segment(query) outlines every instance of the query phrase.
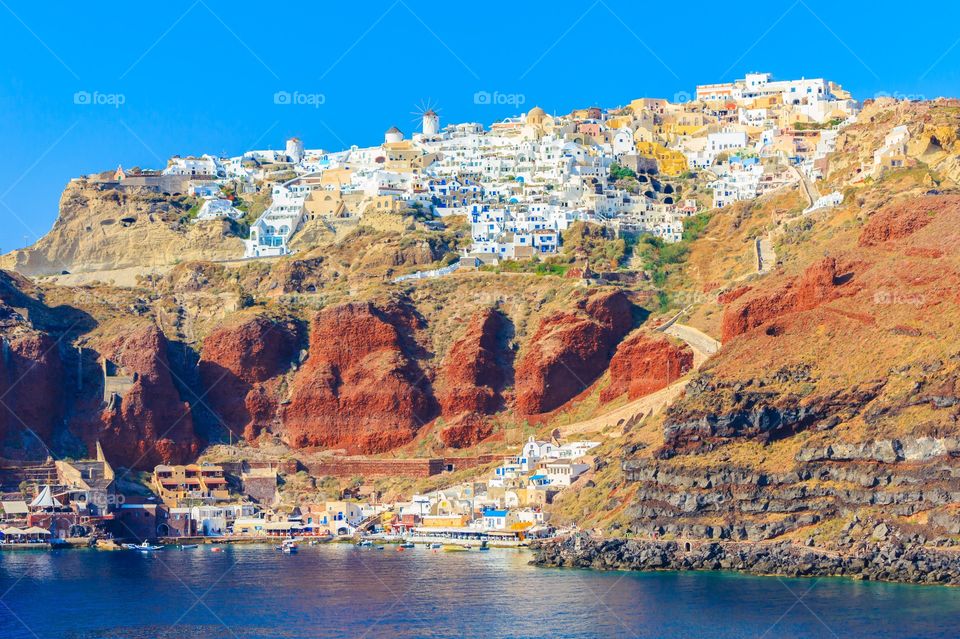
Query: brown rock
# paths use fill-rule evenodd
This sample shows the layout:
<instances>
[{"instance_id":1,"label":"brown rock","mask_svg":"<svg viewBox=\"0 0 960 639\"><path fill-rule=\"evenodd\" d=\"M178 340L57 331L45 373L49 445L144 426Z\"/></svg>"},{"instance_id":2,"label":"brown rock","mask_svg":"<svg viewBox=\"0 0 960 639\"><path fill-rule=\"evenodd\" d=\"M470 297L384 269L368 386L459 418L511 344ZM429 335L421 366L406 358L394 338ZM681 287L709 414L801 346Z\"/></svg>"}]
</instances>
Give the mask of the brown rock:
<instances>
[{"instance_id":1,"label":"brown rock","mask_svg":"<svg viewBox=\"0 0 960 639\"><path fill-rule=\"evenodd\" d=\"M290 403L283 412L283 436L288 443L296 447L319 446L346 449L351 452L370 453L385 451L411 441L421 425L432 419L435 411L422 374L416 362L403 346L396 320L371 304L353 303L325 309L316 315L311 323L309 357L294 379Z\"/></svg>"},{"instance_id":2,"label":"brown rock","mask_svg":"<svg viewBox=\"0 0 960 639\"><path fill-rule=\"evenodd\" d=\"M123 396L118 404L104 410L100 416L99 430L94 437L101 442L108 459L117 464L138 469L150 469L161 463L183 463L194 460L201 448L194 429L191 407L181 399L175 384L167 354L168 343L162 332L153 325L136 331L114 343L108 356L136 378L132 386Z\"/></svg>"},{"instance_id":3,"label":"brown rock","mask_svg":"<svg viewBox=\"0 0 960 639\"><path fill-rule=\"evenodd\" d=\"M444 416L455 416L465 413L489 414L497 411L504 403L500 394L506 380L509 355L501 340L501 333L506 325L506 318L496 309L485 309L473 317L464 333L452 346L444 359L439 373L436 394Z\"/></svg>"},{"instance_id":4,"label":"brown rock","mask_svg":"<svg viewBox=\"0 0 960 639\"><path fill-rule=\"evenodd\" d=\"M839 273L836 259L828 257L808 267L801 276L792 279L782 286L766 294L761 293L750 296L744 296L743 301L726 309L722 322L722 336L721 341L725 342L773 319L789 314L809 310L831 300L854 291L853 287L844 283Z\"/></svg>"},{"instance_id":5,"label":"brown rock","mask_svg":"<svg viewBox=\"0 0 960 639\"><path fill-rule=\"evenodd\" d=\"M485 417L472 413L467 413L460 416L449 426L440 431L439 437L445 446L452 448L466 448L477 444L488 437L493 433L493 424Z\"/></svg>"},{"instance_id":6,"label":"brown rock","mask_svg":"<svg viewBox=\"0 0 960 639\"><path fill-rule=\"evenodd\" d=\"M281 398L277 396L279 380L274 379L288 369L297 350L296 326L291 323L256 317L239 325L218 328L204 341L199 365L201 378L206 394L204 401L214 411L225 427L251 441L255 439L272 424Z\"/></svg>"},{"instance_id":7,"label":"brown rock","mask_svg":"<svg viewBox=\"0 0 960 639\"><path fill-rule=\"evenodd\" d=\"M64 372L57 341L46 333L30 332L13 337L8 343L5 361L0 356L0 433L0 437L10 433L21 432L29 437L39 439L44 446L49 445L55 427L62 422L64 414Z\"/></svg>"},{"instance_id":8,"label":"brown rock","mask_svg":"<svg viewBox=\"0 0 960 639\"><path fill-rule=\"evenodd\" d=\"M860 247L875 247L890 241L907 237L927 226L938 213L960 209L960 196L929 196L906 201L896 202L886 206L872 216L862 231L858 242Z\"/></svg>"},{"instance_id":9,"label":"brown rock","mask_svg":"<svg viewBox=\"0 0 960 639\"><path fill-rule=\"evenodd\" d=\"M598 293L580 302L575 312L558 312L542 320L536 332L530 340L517 368L516 377L517 398L516 407L521 414L534 415L552 411L571 399L588 387L605 369L612 351L630 329L632 322L630 302L621 291L607 293Z\"/></svg>"},{"instance_id":10,"label":"brown rock","mask_svg":"<svg viewBox=\"0 0 960 639\"><path fill-rule=\"evenodd\" d=\"M626 392L631 400L647 395L665 387L688 372L693 367L693 351L685 344L677 345L666 337L638 331L621 343L610 362L610 385L601 392L601 401L610 401Z\"/></svg>"}]
</instances>

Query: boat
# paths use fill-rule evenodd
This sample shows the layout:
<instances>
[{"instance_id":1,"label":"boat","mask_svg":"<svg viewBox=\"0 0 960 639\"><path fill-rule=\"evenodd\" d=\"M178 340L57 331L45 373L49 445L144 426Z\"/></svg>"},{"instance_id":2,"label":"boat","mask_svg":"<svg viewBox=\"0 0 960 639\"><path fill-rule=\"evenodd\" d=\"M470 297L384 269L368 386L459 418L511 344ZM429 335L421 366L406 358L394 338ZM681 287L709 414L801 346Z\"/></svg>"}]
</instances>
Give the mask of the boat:
<instances>
[{"instance_id":1,"label":"boat","mask_svg":"<svg viewBox=\"0 0 960 639\"><path fill-rule=\"evenodd\" d=\"M198 544L178 544L177 546L178 550L183 550L194 549L198 548Z\"/></svg>"},{"instance_id":2,"label":"boat","mask_svg":"<svg viewBox=\"0 0 960 639\"><path fill-rule=\"evenodd\" d=\"M292 539L287 539L282 542L281 545L276 547L276 550L280 551L286 554L296 554L298 551L298 545L296 541Z\"/></svg>"},{"instance_id":3,"label":"boat","mask_svg":"<svg viewBox=\"0 0 960 639\"><path fill-rule=\"evenodd\" d=\"M373 546L375 550L384 550L385 546L383 545L375 545Z\"/></svg>"},{"instance_id":4,"label":"boat","mask_svg":"<svg viewBox=\"0 0 960 639\"><path fill-rule=\"evenodd\" d=\"M131 550L135 550L143 552L149 552L161 550L163 546L154 545L150 545L147 541L144 541L140 544L124 544L124 548Z\"/></svg>"},{"instance_id":5,"label":"boat","mask_svg":"<svg viewBox=\"0 0 960 639\"><path fill-rule=\"evenodd\" d=\"M411 542L403 542L405 543L401 543L399 547L403 549L410 549L415 548L415 544Z\"/></svg>"},{"instance_id":6,"label":"boat","mask_svg":"<svg viewBox=\"0 0 960 639\"><path fill-rule=\"evenodd\" d=\"M490 546L489 546L487 541L485 540L483 541L482 541L479 547L480 552L481 551L486 551L490 550Z\"/></svg>"},{"instance_id":7,"label":"boat","mask_svg":"<svg viewBox=\"0 0 960 639\"><path fill-rule=\"evenodd\" d=\"M221 547L213 547L212 550L212 552L216 552L218 553L223 552L223 548Z\"/></svg>"},{"instance_id":8,"label":"boat","mask_svg":"<svg viewBox=\"0 0 960 639\"><path fill-rule=\"evenodd\" d=\"M457 544L446 544L442 546L443 550L447 552L456 552L465 551L469 550L469 547Z\"/></svg>"},{"instance_id":9,"label":"boat","mask_svg":"<svg viewBox=\"0 0 960 639\"><path fill-rule=\"evenodd\" d=\"M373 542L369 540L362 540L356 543L357 548L358 547L369 547L373 546Z\"/></svg>"},{"instance_id":10,"label":"boat","mask_svg":"<svg viewBox=\"0 0 960 639\"><path fill-rule=\"evenodd\" d=\"M429 546L430 549L441 549L444 545L440 543L430 543Z\"/></svg>"}]
</instances>

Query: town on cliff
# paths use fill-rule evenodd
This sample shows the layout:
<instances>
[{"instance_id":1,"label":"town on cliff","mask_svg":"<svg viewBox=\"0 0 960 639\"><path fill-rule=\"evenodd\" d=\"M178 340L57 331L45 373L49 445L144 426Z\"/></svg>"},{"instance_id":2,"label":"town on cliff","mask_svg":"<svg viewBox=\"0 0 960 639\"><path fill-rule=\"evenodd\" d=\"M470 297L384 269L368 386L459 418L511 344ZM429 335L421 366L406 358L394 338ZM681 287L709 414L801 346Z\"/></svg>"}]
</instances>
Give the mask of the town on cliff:
<instances>
[{"instance_id":1,"label":"town on cliff","mask_svg":"<svg viewBox=\"0 0 960 639\"><path fill-rule=\"evenodd\" d=\"M282 150L250 150L238 156L172 157L164 168L117 168L70 181L53 232L35 244L0 257L0 549L88 546L153 552L166 545L267 542L286 552L324 541L423 543L451 549L533 545L538 564L645 569L736 569L785 574L865 574L863 566L909 550L909 564L868 573L870 578L931 581L917 563L938 565L933 582L960 582L960 569L941 550L960 544L952 461L960 446L947 425L958 403L957 358L948 341L956 300L946 271L960 211L957 101L856 100L833 81L750 73L734 82L702 85L669 99L640 98L617 108L588 107L560 116L536 107L494 123L441 124L437 110L426 109L411 137L391 126L380 145L327 151L290 138Z\"/></svg>"}]
</instances>

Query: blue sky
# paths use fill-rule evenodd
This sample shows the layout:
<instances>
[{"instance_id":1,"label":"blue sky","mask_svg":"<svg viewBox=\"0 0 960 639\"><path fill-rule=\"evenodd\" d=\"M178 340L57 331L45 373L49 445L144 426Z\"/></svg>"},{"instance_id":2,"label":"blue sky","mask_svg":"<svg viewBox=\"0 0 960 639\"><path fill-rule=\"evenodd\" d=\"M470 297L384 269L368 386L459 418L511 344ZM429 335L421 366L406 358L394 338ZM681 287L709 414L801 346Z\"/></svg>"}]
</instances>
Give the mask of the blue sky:
<instances>
[{"instance_id":1,"label":"blue sky","mask_svg":"<svg viewBox=\"0 0 960 639\"><path fill-rule=\"evenodd\" d=\"M861 99L881 93L931 97L960 95L960 7L958 3L877 1L869 4L814 0L772 0L740 9L734 3L596 1L545 3L503 2L463 3L396 0L337 3L173 1L154 3L57 3L56 8L34 1L0 0L0 253L33 242L53 225L62 188L72 176L124 166L162 167L170 154L237 154L249 148L281 148L285 137L299 135L310 149L377 143L392 124L409 133L416 130L415 114L424 103L438 108L443 122L470 121L490 122L537 105L556 113L587 105L615 106L641 96L673 98L701 83L736 79L748 71L772 71L778 78L825 77L841 83ZM276 93L298 103L277 105ZM480 91L495 96L485 103L474 96Z\"/></svg>"}]
</instances>

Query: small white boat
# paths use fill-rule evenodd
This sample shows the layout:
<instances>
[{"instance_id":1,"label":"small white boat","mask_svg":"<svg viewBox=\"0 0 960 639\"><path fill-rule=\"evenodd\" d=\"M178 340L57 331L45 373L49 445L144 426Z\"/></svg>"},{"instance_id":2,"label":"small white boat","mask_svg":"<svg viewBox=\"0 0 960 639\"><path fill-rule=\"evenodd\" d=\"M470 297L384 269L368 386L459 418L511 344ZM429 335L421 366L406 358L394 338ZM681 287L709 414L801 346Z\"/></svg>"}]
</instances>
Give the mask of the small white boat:
<instances>
[{"instance_id":1,"label":"small white boat","mask_svg":"<svg viewBox=\"0 0 960 639\"><path fill-rule=\"evenodd\" d=\"M178 550L183 550L194 549L198 548L198 544L179 544L181 545L177 545Z\"/></svg>"},{"instance_id":2,"label":"small white boat","mask_svg":"<svg viewBox=\"0 0 960 639\"><path fill-rule=\"evenodd\" d=\"M124 548L131 550L135 550L143 552L149 552L161 550L163 546L154 545L150 545L147 541L144 541L140 544L124 544Z\"/></svg>"},{"instance_id":3,"label":"small white boat","mask_svg":"<svg viewBox=\"0 0 960 639\"><path fill-rule=\"evenodd\" d=\"M362 540L358 542L357 542L356 546L359 547L371 547L373 546L373 542L369 540Z\"/></svg>"},{"instance_id":4,"label":"small white boat","mask_svg":"<svg viewBox=\"0 0 960 639\"><path fill-rule=\"evenodd\" d=\"M296 541L292 539L287 539L282 542L281 545L276 547L276 549L286 554L296 554L298 551L298 545Z\"/></svg>"}]
</instances>

